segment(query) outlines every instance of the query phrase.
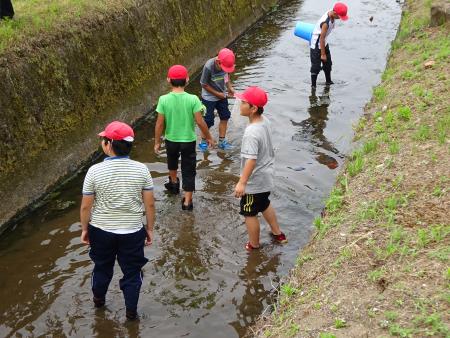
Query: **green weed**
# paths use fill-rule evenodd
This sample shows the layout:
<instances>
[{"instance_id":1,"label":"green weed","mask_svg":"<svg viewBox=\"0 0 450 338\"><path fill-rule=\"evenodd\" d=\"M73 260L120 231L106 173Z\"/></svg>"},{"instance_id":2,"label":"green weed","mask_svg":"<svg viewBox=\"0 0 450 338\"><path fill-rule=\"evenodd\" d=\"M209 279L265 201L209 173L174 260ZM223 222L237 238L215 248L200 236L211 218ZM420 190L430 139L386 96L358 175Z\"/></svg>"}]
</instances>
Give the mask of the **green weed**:
<instances>
[{"instance_id":1,"label":"green weed","mask_svg":"<svg viewBox=\"0 0 450 338\"><path fill-rule=\"evenodd\" d=\"M336 338L336 336L335 335L330 333L323 332L319 334L319 338Z\"/></svg>"},{"instance_id":2,"label":"green weed","mask_svg":"<svg viewBox=\"0 0 450 338\"><path fill-rule=\"evenodd\" d=\"M436 186L433 191L432 195L436 197L442 197L444 195L445 191L445 189L440 188L442 187Z\"/></svg>"},{"instance_id":3,"label":"green weed","mask_svg":"<svg viewBox=\"0 0 450 338\"><path fill-rule=\"evenodd\" d=\"M403 106L398 109L397 114L398 118L405 121L409 121L412 113L410 108L406 106Z\"/></svg>"},{"instance_id":4,"label":"green weed","mask_svg":"<svg viewBox=\"0 0 450 338\"><path fill-rule=\"evenodd\" d=\"M414 330L410 328L406 328L402 327L397 324L394 324L389 327L389 332L391 335L408 338L413 336Z\"/></svg>"},{"instance_id":5,"label":"green weed","mask_svg":"<svg viewBox=\"0 0 450 338\"><path fill-rule=\"evenodd\" d=\"M393 311L386 311L384 314L386 319L391 322L396 321L398 317L398 313Z\"/></svg>"},{"instance_id":6,"label":"green weed","mask_svg":"<svg viewBox=\"0 0 450 338\"><path fill-rule=\"evenodd\" d=\"M426 334L428 336L434 336L438 335L447 336L450 334L450 331L446 324L442 320L441 315L437 313L435 313L428 315L424 315L417 317L414 321L416 325L423 325L427 327Z\"/></svg>"},{"instance_id":7,"label":"green weed","mask_svg":"<svg viewBox=\"0 0 450 338\"><path fill-rule=\"evenodd\" d=\"M342 319L335 319L334 325L336 329L338 329L346 327L347 325L346 321Z\"/></svg>"},{"instance_id":8,"label":"green weed","mask_svg":"<svg viewBox=\"0 0 450 338\"><path fill-rule=\"evenodd\" d=\"M389 152L389 153L393 155L398 153L400 149L400 146L398 142L394 140L389 144L388 148Z\"/></svg>"},{"instance_id":9,"label":"green weed","mask_svg":"<svg viewBox=\"0 0 450 338\"><path fill-rule=\"evenodd\" d=\"M368 277L369 281L373 282L377 282L383 278L386 272L384 268L380 268L382 269L377 269L369 272L368 275Z\"/></svg>"},{"instance_id":10,"label":"green weed","mask_svg":"<svg viewBox=\"0 0 450 338\"><path fill-rule=\"evenodd\" d=\"M300 326L298 324L294 323L293 323L289 326L288 333L287 331L288 336L295 336L300 330Z\"/></svg>"},{"instance_id":11,"label":"green weed","mask_svg":"<svg viewBox=\"0 0 450 338\"><path fill-rule=\"evenodd\" d=\"M405 80L413 79L416 75L413 71L409 70L407 70L402 73L401 77Z\"/></svg>"},{"instance_id":12,"label":"green weed","mask_svg":"<svg viewBox=\"0 0 450 338\"><path fill-rule=\"evenodd\" d=\"M383 100L386 98L387 94L387 92L386 88L382 87L383 86L379 86L375 88L373 92L375 100L378 102Z\"/></svg>"},{"instance_id":13,"label":"green weed","mask_svg":"<svg viewBox=\"0 0 450 338\"><path fill-rule=\"evenodd\" d=\"M348 163L347 168L348 173L351 177L355 176L362 171L364 164L364 160L361 151L354 151L351 157L353 159Z\"/></svg>"},{"instance_id":14,"label":"green weed","mask_svg":"<svg viewBox=\"0 0 450 338\"><path fill-rule=\"evenodd\" d=\"M373 201L371 202L363 202L360 208L357 213L358 219L361 221L368 220L372 220L378 218L379 214L378 207L378 203L377 201Z\"/></svg>"},{"instance_id":15,"label":"green weed","mask_svg":"<svg viewBox=\"0 0 450 338\"><path fill-rule=\"evenodd\" d=\"M418 141L424 141L429 139L430 137L431 130L429 126L423 125L422 124L414 135L413 138Z\"/></svg>"},{"instance_id":16,"label":"green weed","mask_svg":"<svg viewBox=\"0 0 450 338\"><path fill-rule=\"evenodd\" d=\"M378 144L377 140L373 139L374 140L368 140L368 141L364 143L362 150L363 150L364 154L367 154L372 152L376 150L378 146Z\"/></svg>"},{"instance_id":17,"label":"green weed","mask_svg":"<svg viewBox=\"0 0 450 338\"><path fill-rule=\"evenodd\" d=\"M286 283L288 284L283 284L280 289L282 295L288 297L288 298L290 297L299 291L299 290L291 285L292 284Z\"/></svg>"},{"instance_id":18,"label":"green weed","mask_svg":"<svg viewBox=\"0 0 450 338\"><path fill-rule=\"evenodd\" d=\"M331 213L333 213L341 208L343 203L344 194L342 190L343 189L337 188L339 187L334 187L330 194L330 195L326 202L326 210Z\"/></svg>"}]
</instances>

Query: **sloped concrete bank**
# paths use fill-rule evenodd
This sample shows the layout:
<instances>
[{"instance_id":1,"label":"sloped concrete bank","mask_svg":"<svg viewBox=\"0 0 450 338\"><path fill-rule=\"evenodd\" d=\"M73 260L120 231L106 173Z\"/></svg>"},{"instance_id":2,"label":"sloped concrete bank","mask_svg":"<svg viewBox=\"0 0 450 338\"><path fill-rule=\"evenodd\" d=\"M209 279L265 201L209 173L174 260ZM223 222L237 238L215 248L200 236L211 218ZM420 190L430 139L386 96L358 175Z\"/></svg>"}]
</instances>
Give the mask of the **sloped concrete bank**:
<instances>
[{"instance_id":1,"label":"sloped concrete bank","mask_svg":"<svg viewBox=\"0 0 450 338\"><path fill-rule=\"evenodd\" d=\"M193 71L199 69L205 60L212 55L222 46L228 44L275 5L278 0L220 0L210 1L192 0L188 2L180 0L163 1L155 0L145 0L119 12L101 13L89 17L81 24L67 26L9 49L0 56L0 178L0 233L5 230L8 221L25 210L28 205L40 197L61 179L81 166L99 146L96 134L106 122L119 118L132 124L154 105L158 97L165 89L165 73L168 66L174 63L183 63ZM145 88L145 102L137 109L125 109L124 99Z\"/></svg>"}]
</instances>

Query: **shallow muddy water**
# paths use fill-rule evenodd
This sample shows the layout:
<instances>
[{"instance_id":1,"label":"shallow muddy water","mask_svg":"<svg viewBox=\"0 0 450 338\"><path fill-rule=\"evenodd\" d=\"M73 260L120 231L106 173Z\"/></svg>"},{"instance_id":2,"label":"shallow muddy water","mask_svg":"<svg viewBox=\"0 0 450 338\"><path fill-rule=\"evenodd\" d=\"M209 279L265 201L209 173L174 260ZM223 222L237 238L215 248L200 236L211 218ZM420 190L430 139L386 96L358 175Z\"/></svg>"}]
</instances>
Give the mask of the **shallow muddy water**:
<instances>
[{"instance_id":1,"label":"shallow muddy water","mask_svg":"<svg viewBox=\"0 0 450 338\"><path fill-rule=\"evenodd\" d=\"M157 203L156 237L153 246L145 250L150 261L144 268L145 276L139 305L140 321L125 323L123 298L117 283L121 273L117 265L107 298L106 310L95 310L91 302L90 279L92 264L88 256L88 247L80 244L79 206L83 172L46 199L46 203L14 226L13 230L0 239L0 336L28 336L171 337L236 337L244 335L247 329L274 299L276 287L293 266L298 252L307 242L312 231L312 221L320 212L346 155L351 148L352 124L357 121L371 95L372 87L378 83L400 18L401 8L395 0L366 1L348 0L350 21L339 23L329 40L334 66L333 77L336 84L328 88L323 85L324 79L321 73L317 90L311 93L309 75L309 48L307 43L292 34L297 20L314 22L328 9L324 1L290 1L256 25L232 46L237 56L237 69L232 79L238 91L250 85L259 85L269 92L269 103L264 114L272 121L274 142L276 149L276 187L271 197L281 225L289 240L286 246L271 244L266 225L262 225L262 250L249 254L244 249L247 237L243 219L239 214L239 201L231 195L239 174L239 145L247 120L234 113L229 125L229 138L236 148L228 154L214 150L206 154L198 153L197 191L194 196L194 213L181 212L180 198L167 195L163 188L167 172L164 156L156 157L153 153L153 120L149 119L138 128L136 144L131 157L148 164L154 178ZM187 90L199 94L198 77ZM213 127L213 135L217 138L217 129Z\"/></svg>"}]
</instances>

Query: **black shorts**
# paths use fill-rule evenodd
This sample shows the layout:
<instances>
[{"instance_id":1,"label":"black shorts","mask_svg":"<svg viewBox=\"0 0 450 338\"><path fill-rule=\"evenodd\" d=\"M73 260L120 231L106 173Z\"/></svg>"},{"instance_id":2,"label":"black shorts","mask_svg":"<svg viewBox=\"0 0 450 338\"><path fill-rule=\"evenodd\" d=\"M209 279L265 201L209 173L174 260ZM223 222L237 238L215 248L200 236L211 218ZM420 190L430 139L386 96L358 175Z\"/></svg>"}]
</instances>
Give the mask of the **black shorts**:
<instances>
[{"instance_id":1,"label":"black shorts","mask_svg":"<svg viewBox=\"0 0 450 338\"><path fill-rule=\"evenodd\" d=\"M270 203L269 196L271 192L262 192L264 193L251 194L247 194L241 197L240 204L240 214L244 216L256 216L259 212L263 212L269 207Z\"/></svg>"},{"instance_id":2,"label":"black shorts","mask_svg":"<svg viewBox=\"0 0 450 338\"><path fill-rule=\"evenodd\" d=\"M317 47L314 49L310 48L310 53L311 67L310 70L311 74L316 75L320 74L319 73L322 68L325 72L333 70L332 69L332 62L330 50L328 45L327 44L325 50L327 58L327 59L326 63L321 60L321 50Z\"/></svg>"},{"instance_id":3,"label":"black shorts","mask_svg":"<svg viewBox=\"0 0 450 338\"><path fill-rule=\"evenodd\" d=\"M181 154L181 164L182 184L183 190L188 191L195 191L196 162L196 141L190 142L173 142L165 139L165 144L166 148L168 169L171 170L178 170L178 162Z\"/></svg>"}]
</instances>

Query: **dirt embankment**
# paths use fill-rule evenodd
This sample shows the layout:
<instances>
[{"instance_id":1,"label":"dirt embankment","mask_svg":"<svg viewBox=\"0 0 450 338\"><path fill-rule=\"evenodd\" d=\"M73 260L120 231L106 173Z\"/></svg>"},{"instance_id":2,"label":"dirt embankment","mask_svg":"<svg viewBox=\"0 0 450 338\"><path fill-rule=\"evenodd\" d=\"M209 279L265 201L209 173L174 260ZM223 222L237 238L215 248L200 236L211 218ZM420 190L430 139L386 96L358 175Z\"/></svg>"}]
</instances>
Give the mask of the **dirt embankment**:
<instances>
[{"instance_id":1,"label":"dirt embankment","mask_svg":"<svg viewBox=\"0 0 450 338\"><path fill-rule=\"evenodd\" d=\"M310 244L301 252L294 270L279 292L279 299L272 314L260 320L255 330L257 337L381 337L389 336L412 337L450 337L450 311L450 225L449 221L450 151L449 133L450 127L450 24L430 28L430 1L409 1L406 5L397 37L393 44L387 68L384 72L381 85L374 89L374 95L366 114L355 128L359 147L349 158L328 200L323 215L314 221L317 231Z\"/></svg>"},{"instance_id":2,"label":"dirt embankment","mask_svg":"<svg viewBox=\"0 0 450 338\"><path fill-rule=\"evenodd\" d=\"M96 133L109 121L116 119L133 122L151 108L166 88L165 76L168 66L175 63L181 63L196 71L205 60L234 39L273 6L278 0L158 1L160 0L124 1L125 8L118 5L116 0L111 8L105 7L105 13L97 9L84 17L53 23L47 30L28 38L20 32L18 44L4 44L0 57L0 177L0 232L4 223L39 197L62 177L75 170L98 148ZM130 109L123 101L138 91L137 108Z\"/></svg>"}]
</instances>

